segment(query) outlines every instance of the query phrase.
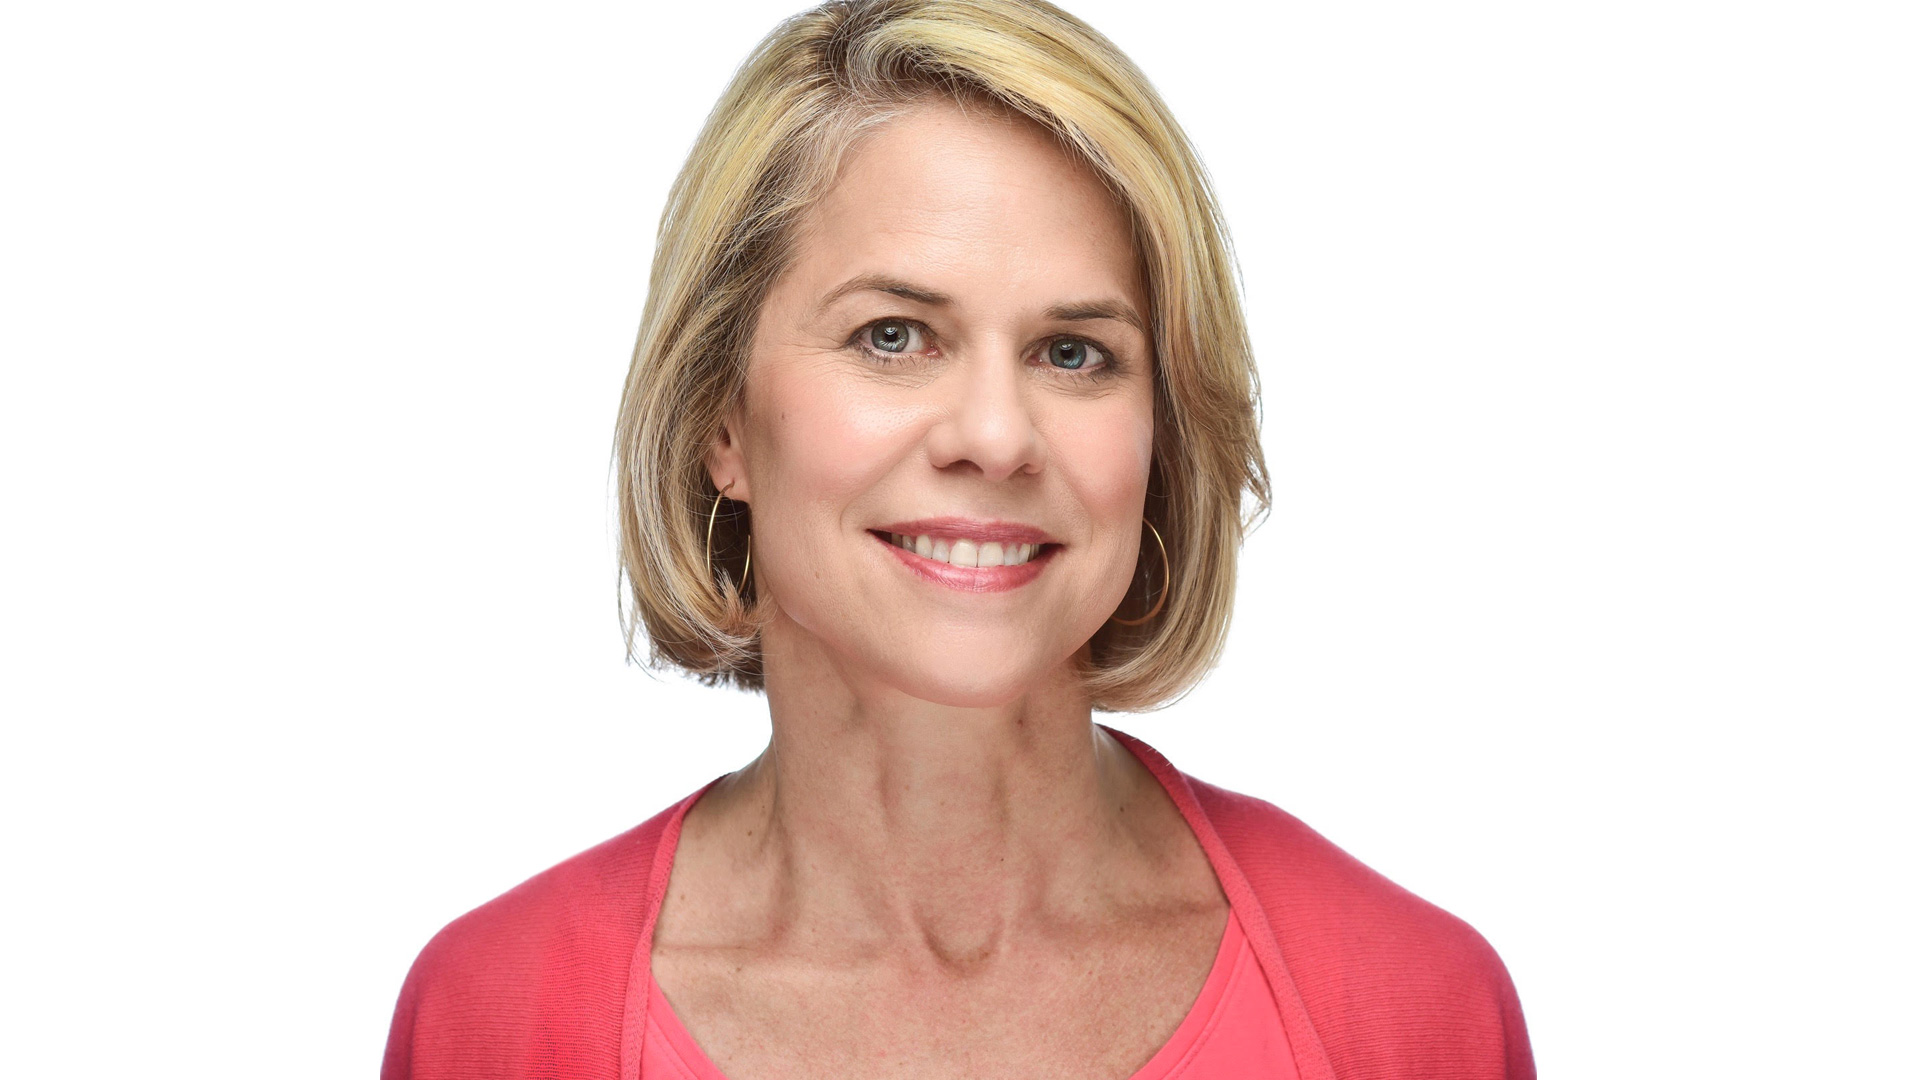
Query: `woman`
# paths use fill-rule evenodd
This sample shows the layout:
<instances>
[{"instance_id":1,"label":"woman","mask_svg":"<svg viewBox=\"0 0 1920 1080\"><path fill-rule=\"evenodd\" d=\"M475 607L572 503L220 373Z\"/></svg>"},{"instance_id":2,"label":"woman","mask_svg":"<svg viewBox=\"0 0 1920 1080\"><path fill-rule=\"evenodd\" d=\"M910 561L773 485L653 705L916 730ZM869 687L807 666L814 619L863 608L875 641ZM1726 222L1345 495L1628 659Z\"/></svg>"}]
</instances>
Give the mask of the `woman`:
<instances>
[{"instance_id":1,"label":"woman","mask_svg":"<svg viewBox=\"0 0 1920 1080\"><path fill-rule=\"evenodd\" d=\"M654 661L767 694L774 735L765 753L627 834L570 860L453 923L427 946L403 988L386 1057L385 1077L1213 1077L1532 1076L1519 1004L1499 960L1471 929L1381 879L1272 806L1188 779L1142 743L1091 722L1092 709L1149 709L1188 689L1220 653L1247 497L1265 508L1252 363L1214 203L1193 152L1142 76L1096 32L1039 0L886 0L827 4L779 26L737 75L706 126L670 197L618 431L623 564Z\"/></svg>"}]
</instances>

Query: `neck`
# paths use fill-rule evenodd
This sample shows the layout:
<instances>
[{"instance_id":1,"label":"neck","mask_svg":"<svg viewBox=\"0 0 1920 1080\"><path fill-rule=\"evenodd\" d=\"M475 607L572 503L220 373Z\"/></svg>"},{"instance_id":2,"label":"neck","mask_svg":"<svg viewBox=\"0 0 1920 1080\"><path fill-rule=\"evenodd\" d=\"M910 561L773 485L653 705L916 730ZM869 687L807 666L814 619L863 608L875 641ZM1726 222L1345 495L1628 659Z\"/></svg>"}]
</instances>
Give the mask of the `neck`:
<instances>
[{"instance_id":1,"label":"neck","mask_svg":"<svg viewBox=\"0 0 1920 1080\"><path fill-rule=\"evenodd\" d=\"M840 671L809 637L779 626L762 638L773 734L769 748L750 765L725 779L701 801L705 841L730 850L729 862L766 878L765 889L742 890L765 899L767 924L873 941L915 938L954 964L991 955L1010 936L1070 914L1098 913L1116 881L1133 877L1145 848L1152 848L1144 799L1163 799L1154 780L1123 746L1092 724L1089 702L1068 666L1014 702L978 708L937 705Z\"/></svg>"}]
</instances>

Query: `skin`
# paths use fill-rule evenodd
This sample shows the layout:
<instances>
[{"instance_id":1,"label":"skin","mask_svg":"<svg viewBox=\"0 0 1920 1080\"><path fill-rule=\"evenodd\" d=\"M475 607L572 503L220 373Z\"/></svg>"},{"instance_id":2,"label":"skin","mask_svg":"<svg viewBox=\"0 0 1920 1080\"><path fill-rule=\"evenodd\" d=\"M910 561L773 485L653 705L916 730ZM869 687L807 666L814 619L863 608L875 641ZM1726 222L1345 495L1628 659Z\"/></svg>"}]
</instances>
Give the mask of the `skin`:
<instances>
[{"instance_id":1,"label":"skin","mask_svg":"<svg viewBox=\"0 0 1920 1080\"><path fill-rule=\"evenodd\" d=\"M758 759L717 783L688 813L652 949L655 978L684 1025L729 1080L822 1077L1129 1077L1177 1028L1209 972L1227 917L1226 899L1192 833L1146 768L1096 725L1071 666L1123 597L1135 568L1154 429L1149 309L1126 215L1093 174L1027 121L935 99L866 136L800 232L794 261L764 300L742 398L707 455L713 482L752 506L756 584L780 611L762 639L773 739ZM869 529L944 514L1039 526L1059 545L1031 583L991 594L953 589L914 575ZM883 319L910 321L907 352L893 356L858 347ZM1050 349L1064 338L1094 346L1080 371L1054 365ZM863 279L909 285L914 295L846 285Z\"/></svg>"}]
</instances>

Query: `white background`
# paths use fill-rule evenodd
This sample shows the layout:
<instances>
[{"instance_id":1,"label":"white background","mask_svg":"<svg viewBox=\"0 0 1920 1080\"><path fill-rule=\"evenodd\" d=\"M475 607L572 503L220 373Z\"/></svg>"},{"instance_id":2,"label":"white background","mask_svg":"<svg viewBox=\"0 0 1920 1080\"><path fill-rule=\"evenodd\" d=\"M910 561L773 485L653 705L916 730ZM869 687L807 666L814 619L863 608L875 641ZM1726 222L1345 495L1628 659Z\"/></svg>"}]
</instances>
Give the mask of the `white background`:
<instances>
[{"instance_id":1,"label":"white background","mask_svg":"<svg viewBox=\"0 0 1920 1080\"><path fill-rule=\"evenodd\" d=\"M1249 540L1233 645L1211 681L1164 713L1115 719L1199 777L1278 802L1387 875L1473 922L1504 955L1520 990L1544 1073L1556 1077L1893 1075L1913 1068L1914 724L1920 717L1920 366L1919 87L1914 9L1898 3L1080 3L1073 5L1153 77L1210 164L1236 237L1262 376L1276 512ZM0 1070L14 1076L341 1077L375 1072L394 996L414 953L444 922L563 857L626 828L754 754L767 734L762 702L622 665L607 495L611 429L666 187L733 66L791 5L380 3L18 4L0 16L0 326L0 636L5 904Z\"/></svg>"}]
</instances>

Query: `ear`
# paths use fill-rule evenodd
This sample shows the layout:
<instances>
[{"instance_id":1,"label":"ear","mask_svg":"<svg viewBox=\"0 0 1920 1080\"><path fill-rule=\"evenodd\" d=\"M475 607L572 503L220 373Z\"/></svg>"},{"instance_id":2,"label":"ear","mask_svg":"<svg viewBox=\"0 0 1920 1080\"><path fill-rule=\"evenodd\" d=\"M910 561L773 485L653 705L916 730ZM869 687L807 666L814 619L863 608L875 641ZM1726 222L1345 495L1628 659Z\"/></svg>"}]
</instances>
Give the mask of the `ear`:
<instances>
[{"instance_id":1,"label":"ear","mask_svg":"<svg viewBox=\"0 0 1920 1080\"><path fill-rule=\"evenodd\" d=\"M730 411L724 418L706 452L706 466L716 491L725 491L728 499L743 502L751 502L751 496L743 448L738 436L740 418L736 411Z\"/></svg>"}]
</instances>

